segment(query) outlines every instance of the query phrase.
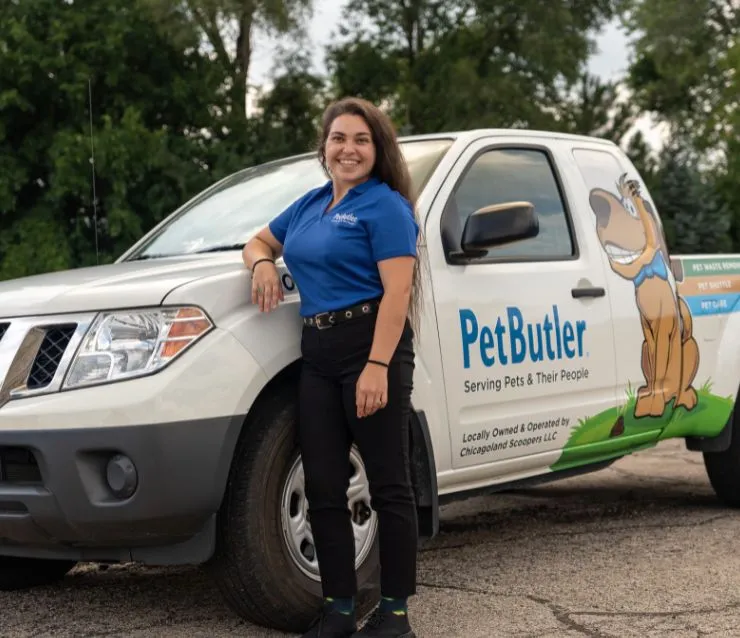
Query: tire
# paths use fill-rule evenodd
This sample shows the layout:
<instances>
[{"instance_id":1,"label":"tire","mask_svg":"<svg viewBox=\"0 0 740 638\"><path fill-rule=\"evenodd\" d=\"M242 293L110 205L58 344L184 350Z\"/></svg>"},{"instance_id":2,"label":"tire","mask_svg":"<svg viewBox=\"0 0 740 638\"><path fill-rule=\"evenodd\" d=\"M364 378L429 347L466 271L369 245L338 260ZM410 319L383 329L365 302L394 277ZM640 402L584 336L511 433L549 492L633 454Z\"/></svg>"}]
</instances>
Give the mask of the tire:
<instances>
[{"instance_id":1,"label":"tire","mask_svg":"<svg viewBox=\"0 0 740 638\"><path fill-rule=\"evenodd\" d=\"M288 632L303 633L316 616L322 600L321 584L315 561L298 561L300 555L311 557L310 525L301 515L307 505L300 489L302 469L295 431L296 419L295 387L286 387L261 401L246 423L236 450L224 499L217 518L217 545L209 569L226 602L237 615L254 624ZM377 530L377 515L370 510L366 484L361 492L363 471L353 477L349 493L361 502L366 499L367 510L360 505L353 510L353 525L365 515L370 517L354 530L366 535L367 541L358 556L357 574L358 594L356 601L358 618L370 612L379 600L379 570ZM304 532L295 536L304 538L303 554L298 552L299 544L290 542L291 530ZM288 510L297 515L291 528L282 512ZM353 450L355 463L362 463ZM296 488L288 491L288 484Z\"/></svg>"},{"instance_id":2,"label":"tire","mask_svg":"<svg viewBox=\"0 0 740 638\"><path fill-rule=\"evenodd\" d=\"M703 452L705 468L711 485L719 499L727 506L735 508L740 508L740 411L735 410L732 421L731 443L727 450L720 452Z\"/></svg>"},{"instance_id":3,"label":"tire","mask_svg":"<svg viewBox=\"0 0 740 638\"><path fill-rule=\"evenodd\" d=\"M0 556L0 591L10 591L28 589L34 587L52 584L64 578L67 573L77 565L76 561Z\"/></svg>"}]
</instances>

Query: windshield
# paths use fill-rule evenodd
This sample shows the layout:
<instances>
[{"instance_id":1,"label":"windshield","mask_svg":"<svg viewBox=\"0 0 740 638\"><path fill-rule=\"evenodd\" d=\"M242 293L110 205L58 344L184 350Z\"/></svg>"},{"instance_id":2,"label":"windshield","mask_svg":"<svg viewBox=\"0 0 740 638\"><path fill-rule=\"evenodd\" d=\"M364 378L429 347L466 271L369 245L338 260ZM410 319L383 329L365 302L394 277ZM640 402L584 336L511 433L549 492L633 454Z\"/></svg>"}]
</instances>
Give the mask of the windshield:
<instances>
[{"instance_id":1,"label":"windshield","mask_svg":"<svg viewBox=\"0 0 740 638\"><path fill-rule=\"evenodd\" d=\"M255 233L307 191L325 183L327 178L316 157L312 156L256 166L239 172L222 181L217 188L198 197L154 233L140 246L128 256L126 260L154 258L220 250L240 249ZM411 175L414 194L419 194L439 161L452 143L451 139L401 142L401 147Z\"/></svg>"}]
</instances>

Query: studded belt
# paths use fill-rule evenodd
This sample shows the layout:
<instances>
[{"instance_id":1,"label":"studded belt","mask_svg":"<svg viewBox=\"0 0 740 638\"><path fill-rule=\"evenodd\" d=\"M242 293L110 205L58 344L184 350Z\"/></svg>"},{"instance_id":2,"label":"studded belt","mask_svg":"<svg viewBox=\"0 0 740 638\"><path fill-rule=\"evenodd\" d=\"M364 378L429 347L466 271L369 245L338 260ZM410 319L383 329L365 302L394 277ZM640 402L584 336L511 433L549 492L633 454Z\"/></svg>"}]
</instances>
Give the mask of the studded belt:
<instances>
[{"instance_id":1,"label":"studded belt","mask_svg":"<svg viewBox=\"0 0 740 638\"><path fill-rule=\"evenodd\" d=\"M330 328L347 321L374 313L379 308L380 300L372 300L339 310L320 313L315 315L303 318L303 325L323 329Z\"/></svg>"}]
</instances>

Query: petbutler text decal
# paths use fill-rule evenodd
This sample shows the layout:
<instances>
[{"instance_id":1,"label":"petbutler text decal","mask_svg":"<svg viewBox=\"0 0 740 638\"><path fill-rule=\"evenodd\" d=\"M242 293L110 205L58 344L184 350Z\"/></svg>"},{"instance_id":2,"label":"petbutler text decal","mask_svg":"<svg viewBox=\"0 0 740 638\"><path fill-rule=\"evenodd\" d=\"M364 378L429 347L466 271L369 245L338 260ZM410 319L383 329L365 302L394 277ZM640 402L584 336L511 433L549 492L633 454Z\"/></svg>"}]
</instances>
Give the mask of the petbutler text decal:
<instances>
[{"instance_id":1,"label":"petbutler text decal","mask_svg":"<svg viewBox=\"0 0 740 638\"><path fill-rule=\"evenodd\" d=\"M546 313L541 320L533 322L525 321L521 310L515 306L507 307L505 317L499 316L493 326L485 325L481 327L475 313L470 309L459 309L464 369L471 368L471 351L477 354L484 366L518 364L525 361L538 362L584 357L584 336L587 326L584 320L575 321L561 320L557 305L553 305L551 312Z\"/></svg>"}]
</instances>

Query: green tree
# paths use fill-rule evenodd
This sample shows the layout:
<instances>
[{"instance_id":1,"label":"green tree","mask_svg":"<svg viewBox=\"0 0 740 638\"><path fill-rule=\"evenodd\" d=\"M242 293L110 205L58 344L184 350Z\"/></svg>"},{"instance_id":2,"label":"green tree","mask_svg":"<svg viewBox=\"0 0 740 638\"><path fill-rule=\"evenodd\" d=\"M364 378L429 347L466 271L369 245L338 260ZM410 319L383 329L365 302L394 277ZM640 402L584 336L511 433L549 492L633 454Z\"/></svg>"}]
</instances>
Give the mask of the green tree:
<instances>
[{"instance_id":1,"label":"green tree","mask_svg":"<svg viewBox=\"0 0 740 638\"><path fill-rule=\"evenodd\" d=\"M723 145L733 133L737 134L738 116L737 107L740 90L740 4L734 0L628 0L628 9L624 14L624 22L630 33L635 36L634 56L629 73L630 84L635 96L644 108L669 122L681 134L690 136L701 147Z\"/></svg>"},{"instance_id":2,"label":"green tree","mask_svg":"<svg viewBox=\"0 0 740 638\"><path fill-rule=\"evenodd\" d=\"M259 98L256 103L257 113L254 117L256 135L255 144L255 161L267 161L274 158L314 150L317 144L317 132L320 122L320 116L329 99L323 78L311 72L309 57L303 52L292 49L281 53L273 68L271 89Z\"/></svg>"},{"instance_id":3,"label":"green tree","mask_svg":"<svg viewBox=\"0 0 740 638\"><path fill-rule=\"evenodd\" d=\"M649 191L652 191L656 185L657 176L659 168L659 158L641 131L636 130L627 142L625 151L639 173L646 185Z\"/></svg>"},{"instance_id":4,"label":"green tree","mask_svg":"<svg viewBox=\"0 0 740 638\"><path fill-rule=\"evenodd\" d=\"M731 234L734 240L734 250L740 250L740 134L740 3L734 0L627 0L628 8L624 15L624 22L631 34L635 36L634 54L629 73L629 82L637 104L660 121L667 122L676 135L688 138L713 166L718 198L726 202L733 212Z\"/></svg>"},{"instance_id":5,"label":"green tree","mask_svg":"<svg viewBox=\"0 0 740 638\"><path fill-rule=\"evenodd\" d=\"M212 178L207 160L218 153L212 134L211 99L225 79L207 57L196 52L197 33L181 38L178 47L161 35L138 0L121 7L104 0L75 0L74 4L52 0L27 0L5 4L0 25L0 256L0 279L110 260ZM95 184L91 161L94 147Z\"/></svg>"},{"instance_id":6,"label":"green tree","mask_svg":"<svg viewBox=\"0 0 740 638\"><path fill-rule=\"evenodd\" d=\"M721 197L731 212L732 222L730 233L733 241L732 251L740 253L740 137L736 136L727 140L727 150L720 168L716 174L716 183L719 197ZM740 130L739 125L736 130Z\"/></svg>"},{"instance_id":7,"label":"green tree","mask_svg":"<svg viewBox=\"0 0 740 638\"><path fill-rule=\"evenodd\" d=\"M621 82L613 81L607 82L594 75L584 71L570 89L563 91L563 97L558 101L554 125L557 129L572 133L602 137L621 144L640 115L640 110L628 97Z\"/></svg>"},{"instance_id":8,"label":"green tree","mask_svg":"<svg viewBox=\"0 0 740 638\"><path fill-rule=\"evenodd\" d=\"M689 142L675 141L662 151L660 164L654 177L651 193L663 221L669 247L673 253L693 254L698 253L722 253L731 250L732 240L729 233L731 222L730 210L719 194L711 175L702 172L698 167L699 155L689 147Z\"/></svg>"},{"instance_id":9,"label":"green tree","mask_svg":"<svg viewBox=\"0 0 740 638\"><path fill-rule=\"evenodd\" d=\"M242 124L246 114L247 83L253 48L254 33L260 30L271 36L291 35L300 39L304 34L303 27L313 8L313 0L145 0L146 4L155 11L161 29L171 38L179 39L182 33L189 34L195 29L201 39L199 47L210 55L221 67L226 77L226 81L220 93L222 97L222 114L233 114L233 127Z\"/></svg>"},{"instance_id":10,"label":"green tree","mask_svg":"<svg viewBox=\"0 0 740 638\"><path fill-rule=\"evenodd\" d=\"M552 0L546 3L536 0L505 1L455 0L350 0L344 12L343 42L329 49L328 57L335 93L361 95L386 104L403 132L426 132L467 127L489 126L554 127L557 120L554 114L562 98L563 87L572 86L578 79L592 47L590 32L614 16L620 0Z\"/></svg>"}]
</instances>

